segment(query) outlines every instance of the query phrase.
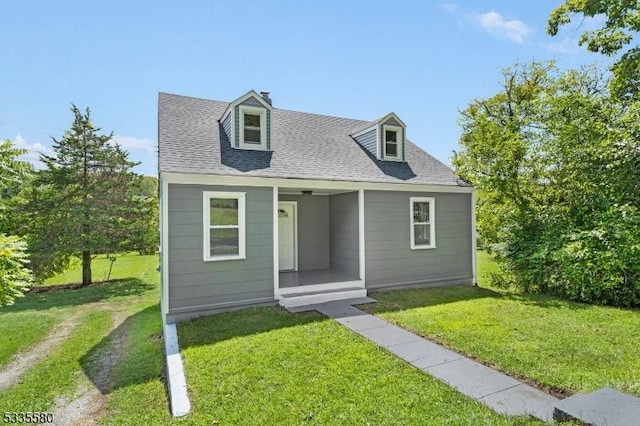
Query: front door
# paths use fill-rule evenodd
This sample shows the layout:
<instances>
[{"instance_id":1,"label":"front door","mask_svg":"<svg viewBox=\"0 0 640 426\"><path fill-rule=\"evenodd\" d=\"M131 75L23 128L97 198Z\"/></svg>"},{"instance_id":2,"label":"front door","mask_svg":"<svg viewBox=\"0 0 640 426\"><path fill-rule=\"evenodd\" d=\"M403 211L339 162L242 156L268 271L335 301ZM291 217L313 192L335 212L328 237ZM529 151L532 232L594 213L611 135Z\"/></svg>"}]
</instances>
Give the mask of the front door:
<instances>
[{"instance_id":1,"label":"front door","mask_svg":"<svg viewBox=\"0 0 640 426\"><path fill-rule=\"evenodd\" d=\"M295 270L296 242L296 202L278 202L278 224L279 270Z\"/></svg>"}]
</instances>

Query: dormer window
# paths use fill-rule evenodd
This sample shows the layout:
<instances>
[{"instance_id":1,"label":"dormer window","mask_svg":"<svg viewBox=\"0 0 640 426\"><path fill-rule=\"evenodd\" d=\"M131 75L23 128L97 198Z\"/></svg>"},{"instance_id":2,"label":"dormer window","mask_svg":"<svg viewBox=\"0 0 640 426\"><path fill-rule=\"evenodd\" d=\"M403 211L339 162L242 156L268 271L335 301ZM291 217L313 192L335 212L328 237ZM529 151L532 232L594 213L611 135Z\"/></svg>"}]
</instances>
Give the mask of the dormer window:
<instances>
[{"instance_id":1,"label":"dormer window","mask_svg":"<svg viewBox=\"0 0 640 426\"><path fill-rule=\"evenodd\" d=\"M249 149L266 149L266 120L267 118L266 109L250 107L242 105L239 108L240 148Z\"/></svg>"},{"instance_id":2,"label":"dormer window","mask_svg":"<svg viewBox=\"0 0 640 426\"><path fill-rule=\"evenodd\" d=\"M383 125L383 141L382 145L383 149L383 156L384 160L402 161L403 144L403 127L387 125Z\"/></svg>"},{"instance_id":3,"label":"dormer window","mask_svg":"<svg viewBox=\"0 0 640 426\"><path fill-rule=\"evenodd\" d=\"M397 131L390 130L386 129L385 132L385 156L390 157L397 157L398 150L397 145L398 138L397 135Z\"/></svg>"},{"instance_id":4,"label":"dormer window","mask_svg":"<svg viewBox=\"0 0 640 426\"><path fill-rule=\"evenodd\" d=\"M261 134L260 115L245 113L244 116L244 143L259 144L261 143Z\"/></svg>"},{"instance_id":5,"label":"dormer window","mask_svg":"<svg viewBox=\"0 0 640 426\"><path fill-rule=\"evenodd\" d=\"M366 127L359 131L351 134L352 138L366 150L370 153L375 156L377 160L401 162L405 162L405 138L406 126L395 113L391 112L382 118L371 123Z\"/></svg>"},{"instance_id":6,"label":"dormer window","mask_svg":"<svg viewBox=\"0 0 640 426\"><path fill-rule=\"evenodd\" d=\"M271 137L271 120L273 109L270 98L268 96L268 92L261 92L262 96L252 90L229 104L227 108L220 118L219 122L226 137L233 148L247 150L270 151L272 148Z\"/></svg>"}]
</instances>

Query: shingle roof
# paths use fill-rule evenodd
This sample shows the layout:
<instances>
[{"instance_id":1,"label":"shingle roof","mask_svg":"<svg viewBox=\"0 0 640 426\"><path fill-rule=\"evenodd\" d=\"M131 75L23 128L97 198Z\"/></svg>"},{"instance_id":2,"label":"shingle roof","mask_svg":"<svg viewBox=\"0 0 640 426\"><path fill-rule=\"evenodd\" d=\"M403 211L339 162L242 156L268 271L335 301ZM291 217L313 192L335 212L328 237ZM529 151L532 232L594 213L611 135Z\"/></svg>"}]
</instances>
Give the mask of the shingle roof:
<instances>
[{"instance_id":1,"label":"shingle roof","mask_svg":"<svg viewBox=\"0 0 640 426\"><path fill-rule=\"evenodd\" d=\"M395 183L406 183L467 186L455 177L451 169L409 141L406 144L406 163L379 161L355 141L350 135L374 123L365 121L278 109L274 108L272 115L272 151L251 151L232 148L218 120L230 103L162 93L159 93L159 172L288 178Z\"/></svg>"}]
</instances>

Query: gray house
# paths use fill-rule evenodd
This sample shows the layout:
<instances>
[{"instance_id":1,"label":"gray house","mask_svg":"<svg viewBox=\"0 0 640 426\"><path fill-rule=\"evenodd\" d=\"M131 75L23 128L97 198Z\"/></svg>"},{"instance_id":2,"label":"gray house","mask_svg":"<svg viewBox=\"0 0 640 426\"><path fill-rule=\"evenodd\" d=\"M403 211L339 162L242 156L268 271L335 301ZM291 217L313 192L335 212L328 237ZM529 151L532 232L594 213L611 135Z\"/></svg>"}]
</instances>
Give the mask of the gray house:
<instances>
[{"instance_id":1,"label":"gray house","mask_svg":"<svg viewBox=\"0 0 640 426\"><path fill-rule=\"evenodd\" d=\"M161 217L162 314L167 322L248 306L278 303L286 307L365 296L369 290L463 284L470 285L476 282L474 189L455 177L452 170L406 139L406 125L394 112L372 122L274 108L267 92L249 92L230 103L161 93L159 97L159 166Z\"/></svg>"}]
</instances>

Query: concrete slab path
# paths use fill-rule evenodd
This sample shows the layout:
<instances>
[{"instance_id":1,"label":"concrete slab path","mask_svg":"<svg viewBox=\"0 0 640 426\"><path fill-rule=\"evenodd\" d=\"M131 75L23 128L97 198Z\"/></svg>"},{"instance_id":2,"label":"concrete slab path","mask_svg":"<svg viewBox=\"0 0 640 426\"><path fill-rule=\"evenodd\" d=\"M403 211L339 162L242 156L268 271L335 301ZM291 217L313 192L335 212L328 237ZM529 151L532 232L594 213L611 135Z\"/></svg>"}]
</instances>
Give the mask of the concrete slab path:
<instances>
[{"instance_id":1,"label":"concrete slab path","mask_svg":"<svg viewBox=\"0 0 640 426\"><path fill-rule=\"evenodd\" d=\"M636 425L640 424L640 398L620 392L610 388L606 387L588 394L578 394L561 401L555 408L554 419L561 421L577 421L585 424L597 426L623 426Z\"/></svg>"},{"instance_id":2,"label":"concrete slab path","mask_svg":"<svg viewBox=\"0 0 640 426\"><path fill-rule=\"evenodd\" d=\"M435 377L466 395L479 401L499 413L510 416L531 415L547 422L553 422L554 406L560 401L552 396L502 373L494 370L383 320L360 310L344 302L337 301L313 305L313 309L318 311L380 346L417 368Z\"/></svg>"}]
</instances>

